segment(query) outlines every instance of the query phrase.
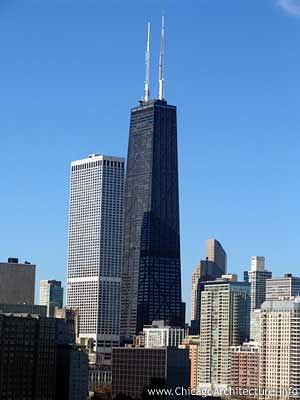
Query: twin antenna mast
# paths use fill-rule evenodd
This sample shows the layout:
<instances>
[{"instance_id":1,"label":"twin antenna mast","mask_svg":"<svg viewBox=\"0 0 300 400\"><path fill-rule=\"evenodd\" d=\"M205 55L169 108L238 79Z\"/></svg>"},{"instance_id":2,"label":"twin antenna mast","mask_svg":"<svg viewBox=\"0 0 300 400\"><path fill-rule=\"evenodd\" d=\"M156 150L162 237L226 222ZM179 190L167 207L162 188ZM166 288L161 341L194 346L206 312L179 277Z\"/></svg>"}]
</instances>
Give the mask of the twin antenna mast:
<instances>
[{"instance_id":1,"label":"twin antenna mast","mask_svg":"<svg viewBox=\"0 0 300 400\"><path fill-rule=\"evenodd\" d=\"M159 59L158 94L158 100L164 100L164 43L165 31L164 16L162 16L161 29L160 50ZM144 86L144 94L143 101L148 103L150 94L150 22L148 22L147 27L147 41L145 59L146 68Z\"/></svg>"},{"instance_id":2,"label":"twin antenna mast","mask_svg":"<svg viewBox=\"0 0 300 400\"><path fill-rule=\"evenodd\" d=\"M148 22L147 28L147 43L145 60L146 64L146 73L145 77L144 94L144 100L146 103L149 99L150 91L149 87L150 77L150 22Z\"/></svg>"}]
</instances>

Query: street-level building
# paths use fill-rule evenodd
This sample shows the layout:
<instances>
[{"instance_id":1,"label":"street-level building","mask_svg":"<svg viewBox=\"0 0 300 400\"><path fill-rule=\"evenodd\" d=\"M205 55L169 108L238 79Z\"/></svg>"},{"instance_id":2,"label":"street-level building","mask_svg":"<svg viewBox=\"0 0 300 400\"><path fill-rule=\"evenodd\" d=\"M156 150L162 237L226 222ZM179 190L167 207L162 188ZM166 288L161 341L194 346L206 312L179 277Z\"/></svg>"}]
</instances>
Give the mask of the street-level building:
<instances>
[{"instance_id":1,"label":"street-level building","mask_svg":"<svg viewBox=\"0 0 300 400\"><path fill-rule=\"evenodd\" d=\"M167 388L175 390L178 387L189 388L190 368L188 350L184 349L168 348L149 348L127 347L113 348L112 379L112 398L114 399L118 395L129 396L136 400L142 399L143 394L147 394L147 389L152 388Z\"/></svg>"}]
</instances>

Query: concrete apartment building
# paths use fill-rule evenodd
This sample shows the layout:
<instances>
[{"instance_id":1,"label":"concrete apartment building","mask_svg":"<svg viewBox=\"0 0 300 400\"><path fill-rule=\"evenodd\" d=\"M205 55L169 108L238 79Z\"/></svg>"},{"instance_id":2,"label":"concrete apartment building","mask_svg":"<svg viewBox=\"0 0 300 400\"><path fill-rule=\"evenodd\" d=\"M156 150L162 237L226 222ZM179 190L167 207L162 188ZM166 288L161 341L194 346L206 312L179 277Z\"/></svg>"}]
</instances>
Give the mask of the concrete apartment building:
<instances>
[{"instance_id":1,"label":"concrete apartment building","mask_svg":"<svg viewBox=\"0 0 300 400\"><path fill-rule=\"evenodd\" d=\"M9 258L7 262L0 262L0 303L13 304L34 304L35 286L35 274L36 266L28 262L20 263L19 262L18 258Z\"/></svg>"},{"instance_id":2,"label":"concrete apartment building","mask_svg":"<svg viewBox=\"0 0 300 400\"><path fill-rule=\"evenodd\" d=\"M259 373L260 379L260 400L282 400L299 399L300 395L300 297L289 300L274 300L264 302L261 308L261 330L260 361Z\"/></svg>"},{"instance_id":3,"label":"concrete apartment building","mask_svg":"<svg viewBox=\"0 0 300 400\"><path fill-rule=\"evenodd\" d=\"M238 346L249 339L250 311L250 285L246 282L237 282L237 275L225 275L220 279L205 284L201 300L201 320L197 383L198 381L198 387L204 390L215 391L220 392L228 388L229 380L229 350L230 346Z\"/></svg>"}]
</instances>

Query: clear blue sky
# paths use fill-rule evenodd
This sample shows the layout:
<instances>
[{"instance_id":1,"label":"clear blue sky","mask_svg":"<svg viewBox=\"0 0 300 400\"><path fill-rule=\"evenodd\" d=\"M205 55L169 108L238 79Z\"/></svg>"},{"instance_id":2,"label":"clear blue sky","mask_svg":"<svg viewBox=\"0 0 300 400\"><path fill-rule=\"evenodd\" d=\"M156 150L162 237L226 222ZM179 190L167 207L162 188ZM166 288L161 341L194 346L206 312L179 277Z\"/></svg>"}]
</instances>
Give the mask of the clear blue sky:
<instances>
[{"instance_id":1,"label":"clear blue sky","mask_svg":"<svg viewBox=\"0 0 300 400\"><path fill-rule=\"evenodd\" d=\"M149 18L152 23L152 59L151 74L152 96L157 94L157 68L160 16L163 10L166 17L166 96L168 101L178 106L183 291L185 300L189 302L192 270L196 262L204 256L204 242L209 236L218 238L228 253L229 271L241 273L249 263L251 255L265 255L269 266L277 276L287 271L300 275L299 249L300 245L300 156L300 0L253 0L133 1L65 0L0 0L0 151L1 191L0 260L13 256L37 263L37 279L66 279L67 225L68 216L69 162L93 152L124 156L127 152L129 109L136 105L143 92L146 23Z\"/></svg>"}]
</instances>

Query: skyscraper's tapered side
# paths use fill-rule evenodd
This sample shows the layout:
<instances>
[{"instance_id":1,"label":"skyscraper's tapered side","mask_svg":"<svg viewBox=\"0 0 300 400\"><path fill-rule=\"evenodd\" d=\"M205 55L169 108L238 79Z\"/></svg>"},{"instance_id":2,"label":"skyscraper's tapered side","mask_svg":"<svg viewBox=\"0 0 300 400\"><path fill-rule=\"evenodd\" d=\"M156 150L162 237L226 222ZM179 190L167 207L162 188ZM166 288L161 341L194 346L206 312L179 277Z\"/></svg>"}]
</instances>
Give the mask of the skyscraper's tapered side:
<instances>
[{"instance_id":1,"label":"skyscraper's tapered side","mask_svg":"<svg viewBox=\"0 0 300 400\"><path fill-rule=\"evenodd\" d=\"M184 305L181 300L181 276L180 253L179 215L176 107L168 104L166 100L161 97L163 93L163 84L162 65L160 65L160 87L158 100L149 100L146 95L138 107L131 110L127 169L126 176L125 197L123 271L122 275L121 336L126 337L131 337L142 329L144 325L151 324L153 320L166 320L172 325L180 326L184 325ZM162 32L162 39L164 35L164 26Z\"/></svg>"}]
</instances>

